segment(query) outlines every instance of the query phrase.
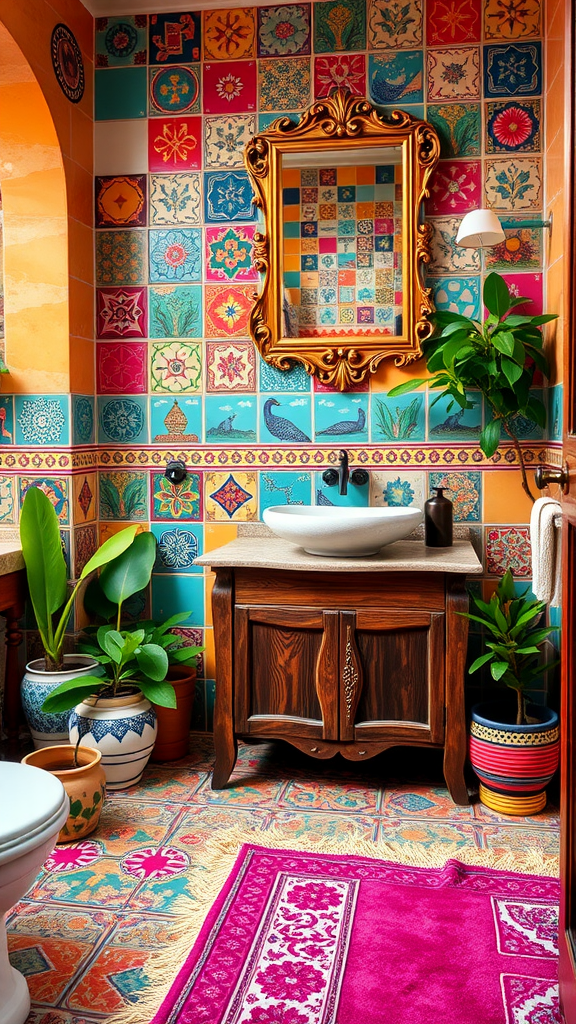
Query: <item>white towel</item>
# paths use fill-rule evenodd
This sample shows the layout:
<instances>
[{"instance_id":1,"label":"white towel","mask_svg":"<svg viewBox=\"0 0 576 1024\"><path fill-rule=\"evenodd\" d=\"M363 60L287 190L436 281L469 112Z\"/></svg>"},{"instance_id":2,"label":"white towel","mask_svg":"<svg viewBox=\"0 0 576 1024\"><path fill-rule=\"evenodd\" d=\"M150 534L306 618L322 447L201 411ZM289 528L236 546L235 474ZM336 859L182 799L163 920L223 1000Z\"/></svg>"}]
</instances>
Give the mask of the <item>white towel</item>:
<instances>
[{"instance_id":1,"label":"white towel","mask_svg":"<svg viewBox=\"0 0 576 1024\"><path fill-rule=\"evenodd\" d=\"M556 606L561 604L561 528L562 512L560 502L548 497L540 497L533 505L530 523L530 536L532 555L532 572L533 580L532 589L537 599Z\"/></svg>"}]
</instances>

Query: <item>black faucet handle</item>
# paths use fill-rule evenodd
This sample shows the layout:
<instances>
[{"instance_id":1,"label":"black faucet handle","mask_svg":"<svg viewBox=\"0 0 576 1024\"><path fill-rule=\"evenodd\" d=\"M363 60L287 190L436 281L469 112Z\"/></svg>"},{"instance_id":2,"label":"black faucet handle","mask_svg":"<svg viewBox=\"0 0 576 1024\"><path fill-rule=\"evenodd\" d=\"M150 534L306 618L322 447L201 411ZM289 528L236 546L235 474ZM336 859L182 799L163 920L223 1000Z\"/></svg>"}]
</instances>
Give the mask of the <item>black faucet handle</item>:
<instances>
[{"instance_id":1,"label":"black faucet handle","mask_svg":"<svg viewBox=\"0 0 576 1024\"><path fill-rule=\"evenodd\" d=\"M367 471L363 469L354 469L350 475L350 482L357 486L362 486L367 484L369 480L369 475Z\"/></svg>"},{"instance_id":2,"label":"black faucet handle","mask_svg":"<svg viewBox=\"0 0 576 1024\"><path fill-rule=\"evenodd\" d=\"M323 472L322 477L323 482L329 486L333 486L338 483L339 478L338 473L335 469L328 469Z\"/></svg>"}]
</instances>

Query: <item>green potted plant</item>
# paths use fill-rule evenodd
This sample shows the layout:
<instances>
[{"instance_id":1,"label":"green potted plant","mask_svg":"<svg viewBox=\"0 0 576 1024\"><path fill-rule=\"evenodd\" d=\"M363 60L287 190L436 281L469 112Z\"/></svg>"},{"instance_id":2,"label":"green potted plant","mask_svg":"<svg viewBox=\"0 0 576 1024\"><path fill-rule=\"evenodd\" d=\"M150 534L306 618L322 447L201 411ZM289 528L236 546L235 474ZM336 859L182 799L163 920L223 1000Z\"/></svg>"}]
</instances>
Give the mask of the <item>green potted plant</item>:
<instances>
[{"instance_id":1,"label":"green potted plant","mask_svg":"<svg viewBox=\"0 0 576 1024\"><path fill-rule=\"evenodd\" d=\"M487 664L495 682L504 684L516 693L515 708L508 709L503 702L477 704L472 710L469 750L471 763L480 781L480 800L489 807L505 814L530 815L542 809L546 802L546 786L557 769L559 757L558 714L550 708L527 703L525 693L541 673L554 667L558 662L542 661L542 649L548 638L558 627L539 625L546 606L545 602L528 599L528 587L521 594L516 593L512 572L508 569L488 603L472 594L473 610L462 614L481 625L489 637L484 644L489 649L472 663L468 672L475 673Z\"/></svg>"},{"instance_id":2,"label":"green potted plant","mask_svg":"<svg viewBox=\"0 0 576 1024\"><path fill-rule=\"evenodd\" d=\"M474 406L468 394L472 388L481 392L493 417L484 427L480 436L480 448L488 458L495 454L504 432L514 445L522 477L522 486L526 494L534 501L528 482L523 454L515 426L515 418L519 415L533 421L543 428L546 422L546 411L543 403L530 392L537 369L547 375L548 365L543 350L541 326L557 318L556 314L533 316L513 314L514 308L532 300L522 297L513 297L505 281L496 273L490 273L484 281L483 300L488 313L483 323L451 311L437 311L430 315L435 330L424 346L430 378L411 380L395 387L388 393L391 398L425 385L441 390L430 405L449 397L448 413L456 405L463 410Z\"/></svg>"},{"instance_id":3,"label":"green potted plant","mask_svg":"<svg viewBox=\"0 0 576 1024\"><path fill-rule=\"evenodd\" d=\"M92 658L79 654L63 654L66 632L78 592L89 576L129 548L135 538L137 526L128 527L106 541L86 563L75 586L69 589L57 514L49 498L40 488L33 486L26 491L20 518L20 535L31 603L45 656L27 663L21 687L22 705L36 748L57 743L68 742L68 716L64 714L47 714L42 707L47 696L61 683L94 672L94 663Z\"/></svg>"}]
</instances>

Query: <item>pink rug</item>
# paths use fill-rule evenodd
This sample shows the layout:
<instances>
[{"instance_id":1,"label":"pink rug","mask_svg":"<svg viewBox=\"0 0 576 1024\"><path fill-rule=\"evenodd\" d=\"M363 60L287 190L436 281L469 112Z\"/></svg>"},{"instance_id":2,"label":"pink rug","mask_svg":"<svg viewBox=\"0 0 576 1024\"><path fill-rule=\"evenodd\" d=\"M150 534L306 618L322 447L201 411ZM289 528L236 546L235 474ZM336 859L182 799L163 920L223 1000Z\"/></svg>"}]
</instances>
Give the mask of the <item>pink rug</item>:
<instances>
[{"instance_id":1,"label":"pink rug","mask_svg":"<svg viewBox=\"0 0 576 1024\"><path fill-rule=\"evenodd\" d=\"M361 857L299 853L247 845L242 848L230 877L212 908L199 938L152 1024L560 1024L557 979L557 915L560 883L555 879L466 866L452 859L441 869L414 868Z\"/></svg>"}]
</instances>

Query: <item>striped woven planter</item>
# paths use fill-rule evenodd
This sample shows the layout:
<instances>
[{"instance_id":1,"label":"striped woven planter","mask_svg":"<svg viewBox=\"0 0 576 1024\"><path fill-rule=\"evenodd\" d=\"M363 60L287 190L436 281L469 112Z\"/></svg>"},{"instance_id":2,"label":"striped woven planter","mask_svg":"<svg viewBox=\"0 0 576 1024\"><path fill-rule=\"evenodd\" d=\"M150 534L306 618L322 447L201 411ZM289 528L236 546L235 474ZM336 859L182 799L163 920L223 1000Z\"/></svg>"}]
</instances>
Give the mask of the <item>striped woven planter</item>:
<instances>
[{"instance_id":1,"label":"striped woven planter","mask_svg":"<svg viewBox=\"0 0 576 1024\"><path fill-rule=\"evenodd\" d=\"M487 806L501 813L513 815L531 815L543 809L546 803L546 787L557 769L559 760L559 729L557 712L534 704L527 707L527 716L539 719L536 723L527 725L505 724L498 720L498 715L502 713L501 704L482 703L473 707L469 744L470 761L480 781L480 800Z\"/></svg>"}]
</instances>

